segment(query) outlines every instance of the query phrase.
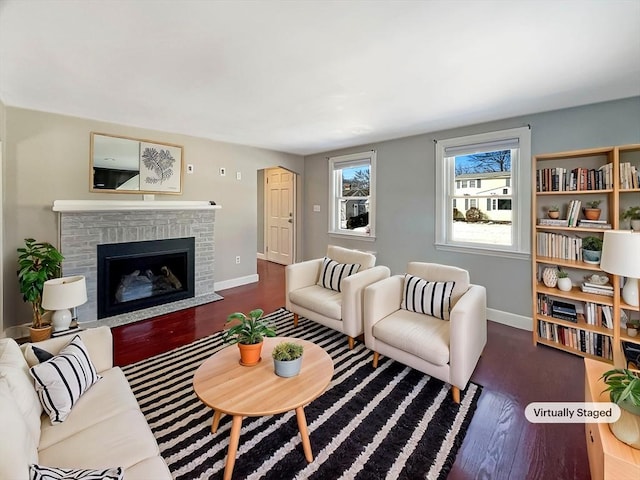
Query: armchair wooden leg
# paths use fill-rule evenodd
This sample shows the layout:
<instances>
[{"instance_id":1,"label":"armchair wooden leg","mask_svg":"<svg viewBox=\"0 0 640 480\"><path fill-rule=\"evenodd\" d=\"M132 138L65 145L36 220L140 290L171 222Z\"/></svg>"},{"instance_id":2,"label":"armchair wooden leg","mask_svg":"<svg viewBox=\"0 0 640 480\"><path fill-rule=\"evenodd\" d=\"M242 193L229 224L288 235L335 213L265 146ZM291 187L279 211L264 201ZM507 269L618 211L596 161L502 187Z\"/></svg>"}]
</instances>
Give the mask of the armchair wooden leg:
<instances>
[{"instance_id":1,"label":"armchair wooden leg","mask_svg":"<svg viewBox=\"0 0 640 480\"><path fill-rule=\"evenodd\" d=\"M349 348L351 351L354 347L354 338L349 336L348 338L348 342Z\"/></svg>"},{"instance_id":2,"label":"armchair wooden leg","mask_svg":"<svg viewBox=\"0 0 640 480\"><path fill-rule=\"evenodd\" d=\"M294 327L297 327L298 325L298 320L299 318L297 313L294 313L293 321L294 325Z\"/></svg>"},{"instance_id":3,"label":"armchair wooden leg","mask_svg":"<svg viewBox=\"0 0 640 480\"><path fill-rule=\"evenodd\" d=\"M455 403L459 404L460 402L460 390L458 387L452 386L451 389L453 400Z\"/></svg>"},{"instance_id":4,"label":"armchair wooden leg","mask_svg":"<svg viewBox=\"0 0 640 480\"><path fill-rule=\"evenodd\" d=\"M377 368L378 364L379 357L379 353L374 351L373 362L373 368Z\"/></svg>"}]
</instances>

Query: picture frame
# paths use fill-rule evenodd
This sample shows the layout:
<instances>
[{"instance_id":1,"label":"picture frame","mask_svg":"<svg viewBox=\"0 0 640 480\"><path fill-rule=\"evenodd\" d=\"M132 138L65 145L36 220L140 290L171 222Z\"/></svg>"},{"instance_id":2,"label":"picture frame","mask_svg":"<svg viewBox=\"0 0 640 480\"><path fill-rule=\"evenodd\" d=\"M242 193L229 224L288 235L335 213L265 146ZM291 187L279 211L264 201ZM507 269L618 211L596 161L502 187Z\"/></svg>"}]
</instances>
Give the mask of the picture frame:
<instances>
[{"instance_id":1,"label":"picture frame","mask_svg":"<svg viewBox=\"0 0 640 480\"><path fill-rule=\"evenodd\" d=\"M131 137L95 132L90 133L90 191L104 193L175 194L182 194L183 186L183 146L175 144Z\"/></svg>"}]
</instances>

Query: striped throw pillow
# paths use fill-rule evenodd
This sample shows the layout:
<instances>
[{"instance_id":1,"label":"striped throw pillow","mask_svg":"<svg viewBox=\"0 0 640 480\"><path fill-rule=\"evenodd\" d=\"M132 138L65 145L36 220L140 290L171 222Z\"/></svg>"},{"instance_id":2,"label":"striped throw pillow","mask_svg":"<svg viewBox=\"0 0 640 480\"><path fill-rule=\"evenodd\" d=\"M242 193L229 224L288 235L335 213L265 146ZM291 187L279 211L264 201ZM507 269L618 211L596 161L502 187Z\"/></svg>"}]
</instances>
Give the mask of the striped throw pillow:
<instances>
[{"instance_id":1,"label":"striped throw pillow","mask_svg":"<svg viewBox=\"0 0 640 480\"><path fill-rule=\"evenodd\" d=\"M445 320L449 320L451 294L455 285L455 281L439 282L431 282L418 277L406 274L401 308L411 311L436 317Z\"/></svg>"},{"instance_id":2,"label":"striped throw pillow","mask_svg":"<svg viewBox=\"0 0 640 480\"><path fill-rule=\"evenodd\" d=\"M323 287L336 291L341 292L341 283L343 279L358 272L361 264L341 264L326 257L324 257L320 276L317 284Z\"/></svg>"},{"instance_id":3,"label":"striped throw pillow","mask_svg":"<svg viewBox=\"0 0 640 480\"><path fill-rule=\"evenodd\" d=\"M46 467L41 465L31 464L29 470L29 479L32 480L123 480L123 471L122 467L98 469L75 469Z\"/></svg>"},{"instance_id":4,"label":"striped throw pillow","mask_svg":"<svg viewBox=\"0 0 640 480\"><path fill-rule=\"evenodd\" d=\"M35 388L43 408L50 418L52 424L62 423L70 413L73 406L81 396L95 383L102 377L98 375L94 366L90 360L86 348L77 334L68 345L61 350L59 354L49 360L34 366L29 370L35 381Z\"/></svg>"}]
</instances>

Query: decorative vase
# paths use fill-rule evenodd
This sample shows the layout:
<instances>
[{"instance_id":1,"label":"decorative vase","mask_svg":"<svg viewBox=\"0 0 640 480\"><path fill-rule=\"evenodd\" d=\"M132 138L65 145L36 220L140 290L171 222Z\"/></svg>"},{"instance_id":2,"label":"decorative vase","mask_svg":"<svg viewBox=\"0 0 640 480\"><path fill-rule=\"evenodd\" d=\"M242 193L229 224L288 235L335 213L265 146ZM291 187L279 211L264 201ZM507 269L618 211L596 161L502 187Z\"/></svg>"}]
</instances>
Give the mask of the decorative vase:
<instances>
[{"instance_id":1,"label":"decorative vase","mask_svg":"<svg viewBox=\"0 0 640 480\"><path fill-rule=\"evenodd\" d=\"M630 221L631 229L634 231L640 231L640 219L633 219Z\"/></svg>"},{"instance_id":2,"label":"decorative vase","mask_svg":"<svg viewBox=\"0 0 640 480\"><path fill-rule=\"evenodd\" d=\"M610 429L614 436L624 443L636 449L640 449L640 408L632 404L626 399L618 404L620 406L621 414L618 420L610 424Z\"/></svg>"},{"instance_id":3,"label":"decorative vase","mask_svg":"<svg viewBox=\"0 0 640 480\"><path fill-rule=\"evenodd\" d=\"M570 291L572 288L572 282L570 278L568 277L564 277L562 278L558 278L557 281L557 287L562 291Z\"/></svg>"},{"instance_id":4,"label":"decorative vase","mask_svg":"<svg viewBox=\"0 0 640 480\"><path fill-rule=\"evenodd\" d=\"M560 215L560 212L558 211L549 211L547 212L548 218L553 219L558 219Z\"/></svg>"},{"instance_id":5,"label":"decorative vase","mask_svg":"<svg viewBox=\"0 0 640 480\"><path fill-rule=\"evenodd\" d=\"M240 364L244 366L254 366L258 364L261 360L261 353L263 345L263 342L255 344L243 344L239 343L237 344L240 351Z\"/></svg>"},{"instance_id":6,"label":"decorative vase","mask_svg":"<svg viewBox=\"0 0 640 480\"><path fill-rule=\"evenodd\" d=\"M50 325L39 328L29 327L30 339L32 343L39 342L47 339L51 337L52 327Z\"/></svg>"},{"instance_id":7,"label":"decorative vase","mask_svg":"<svg viewBox=\"0 0 640 480\"><path fill-rule=\"evenodd\" d=\"M283 361L274 359L274 366L275 374L281 377L289 378L298 375L300 371L303 357L300 357L294 360Z\"/></svg>"},{"instance_id":8,"label":"decorative vase","mask_svg":"<svg viewBox=\"0 0 640 480\"><path fill-rule=\"evenodd\" d=\"M585 263L592 264L599 264L600 262L601 255L601 251L595 251L591 250L583 249L583 260Z\"/></svg>"},{"instance_id":9,"label":"decorative vase","mask_svg":"<svg viewBox=\"0 0 640 480\"><path fill-rule=\"evenodd\" d=\"M544 285L550 288L555 288L557 284L558 280L557 275L558 270L554 267L548 267L544 269L542 277Z\"/></svg>"},{"instance_id":10,"label":"decorative vase","mask_svg":"<svg viewBox=\"0 0 640 480\"><path fill-rule=\"evenodd\" d=\"M600 216L601 210L602 209L596 208L598 209L588 208L583 208L583 213L586 219L589 220L598 220Z\"/></svg>"}]
</instances>

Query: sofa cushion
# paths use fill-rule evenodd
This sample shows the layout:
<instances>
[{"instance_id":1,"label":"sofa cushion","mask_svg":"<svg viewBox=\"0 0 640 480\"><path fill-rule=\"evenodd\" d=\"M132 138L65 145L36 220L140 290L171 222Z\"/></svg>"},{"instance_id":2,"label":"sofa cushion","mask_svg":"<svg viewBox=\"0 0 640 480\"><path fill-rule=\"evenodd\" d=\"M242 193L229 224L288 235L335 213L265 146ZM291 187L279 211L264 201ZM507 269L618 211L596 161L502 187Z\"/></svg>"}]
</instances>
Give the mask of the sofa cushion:
<instances>
[{"instance_id":1,"label":"sofa cushion","mask_svg":"<svg viewBox=\"0 0 640 480\"><path fill-rule=\"evenodd\" d=\"M28 480L29 476L28 464L38 463L38 455L37 444L29 431L27 424L23 418L21 412L5 378L0 378L0 424L2 428L2 439L0 443L0 479L23 480Z\"/></svg>"},{"instance_id":2,"label":"sofa cushion","mask_svg":"<svg viewBox=\"0 0 640 480\"><path fill-rule=\"evenodd\" d=\"M12 339L8 338L0 339L0 377L5 378L10 392L12 394L25 421L28 429L37 445L40 438L40 417L42 413L42 407L34 388L33 384L33 380L29 374L28 366L17 343Z\"/></svg>"},{"instance_id":3,"label":"sofa cushion","mask_svg":"<svg viewBox=\"0 0 640 480\"><path fill-rule=\"evenodd\" d=\"M317 284L322 287L336 291L341 292L341 284L343 279L358 272L360 265L358 264L341 264L327 257L324 257L322 266Z\"/></svg>"},{"instance_id":4,"label":"sofa cushion","mask_svg":"<svg viewBox=\"0 0 640 480\"><path fill-rule=\"evenodd\" d=\"M53 424L63 422L69 414L73 406L85 391L101 378L97 373L90 359L87 351L80 337L76 335L67 346L61 350L60 354L50 360L32 367L30 371L35 381L35 388L43 408Z\"/></svg>"},{"instance_id":5,"label":"sofa cushion","mask_svg":"<svg viewBox=\"0 0 640 480\"><path fill-rule=\"evenodd\" d=\"M123 480L123 474L122 468L118 467L103 469L65 469L35 465L30 465L30 480Z\"/></svg>"},{"instance_id":6,"label":"sofa cushion","mask_svg":"<svg viewBox=\"0 0 640 480\"><path fill-rule=\"evenodd\" d=\"M374 267L377 259L374 254L362 251L341 247L334 245L328 245L326 256L340 263L355 263L361 266L360 270L365 270Z\"/></svg>"},{"instance_id":7,"label":"sofa cushion","mask_svg":"<svg viewBox=\"0 0 640 480\"><path fill-rule=\"evenodd\" d=\"M115 367L102 373L102 379L81 396L63 423L52 425L48 417L42 415L41 426L41 436L39 445L40 449L46 448L67 438L93 425L108 419L126 410L138 410L138 404L121 369Z\"/></svg>"},{"instance_id":8,"label":"sofa cushion","mask_svg":"<svg viewBox=\"0 0 640 480\"><path fill-rule=\"evenodd\" d=\"M53 354L34 345L31 346L33 352L39 363L42 363L53 358L54 356Z\"/></svg>"},{"instance_id":9,"label":"sofa cushion","mask_svg":"<svg viewBox=\"0 0 640 480\"><path fill-rule=\"evenodd\" d=\"M342 294L333 290L327 289L317 285L314 285L296 290L289 293L290 301L299 306L318 313L326 317L338 320L342 319L342 314L341 310L342 304Z\"/></svg>"},{"instance_id":10,"label":"sofa cushion","mask_svg":"<svg viewBox=\"0 0 640 480\"><path fill-rule=\"evenodd\" d=\"M451 308L453 308L458 301L470 287L470 279L468 271L460 268L447 265L418 262L408 262L406 273L431 281L454 281L455 285L451 297Z\"/></svg>"},{"instance_id":11,"label":"sofa cushion","mask_svg":"<svg viewBox=\"0 0 640 480\"><path fill-rule=\"evenodd\" d=\"M445 320L449 319L451 295L456 282L431 282L416 276L406 274L404 280L403 296L401 306L401 308L414 312L432 316Z\"/></svg>"},{"instance_id":12,"label":"sofa cushion","mask_svg":"<svg viewBox=\"0 0 640 480\"><path fill-rule=\"evenodd\" d=\"M127 468L124 473L126 480L139 480L160 479L164 478L171 479L172 476L165 461L159 456L154 456L141 461Z\"/></svg>"},{"instance_id":13,"label":"sofa cushion","mask_svg":"<svg viewBox=\"0 0 640 480\"><path fill-rule=\"evenodd\" d=\"M434 317L401 309L382 319L373 326L373 337L385 343L436 365L447 365L449 361L449 342L450 322L445 322Z\"/></svg>"}]
</instances>

